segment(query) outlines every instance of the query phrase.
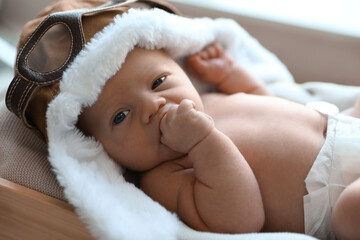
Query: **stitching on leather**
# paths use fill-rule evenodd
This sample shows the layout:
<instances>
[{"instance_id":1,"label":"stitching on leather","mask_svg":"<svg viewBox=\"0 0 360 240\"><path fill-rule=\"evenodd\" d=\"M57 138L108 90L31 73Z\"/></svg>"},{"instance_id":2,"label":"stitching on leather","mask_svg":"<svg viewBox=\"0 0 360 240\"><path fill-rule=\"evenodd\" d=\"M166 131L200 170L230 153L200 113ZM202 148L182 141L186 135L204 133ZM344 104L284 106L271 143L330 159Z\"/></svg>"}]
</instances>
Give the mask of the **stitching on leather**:
<instances>
[{"instance_id":1,"label":"stitching on leather","mask_svg":"<svg viewBox=\"0 0 360 240\"><path fill-rule=\"evenodd\" d=\"M72 32L68 25L64 22L59 22L55 24L57 24L61 23L67 27L70 34L71 40L70 53L67 58L61 66L54 70L50 72L46 72L48 73L51 73L61 68L67 64L70 59L71 58L75 43L74 42L74 37ZM58 78L44 82L45 83L39 82L36 83L41 86L42 85L46 85L51 84L60 80L63 77L60 77ZM78 25L81 31L82 31L81 22L81 17L78 17L77 19ZM81 43L83 47L84 44L84 40L82 36L81 38ZM42 75L41 73L37 72L38 73ZM81 15L82 17L82 14Z\"/></svg>"},{"instance_id":2,"label":"stitching on leather","mask_svg":"<svg viewBox=\"0 0 360 240\"><path fill-rule=\"evenodd\" d=\"M51 25L47 28L46 29L40 36L36 41L31 48L29 52L25 57L25 59L24 59L27 66L29 65L28 63L28 59L29 55L33 52L34 48L38 45L39 42L42 38L48 31L49 29L55 25L56 24L53 24ZM27 45L29 43L30 39L30 37L26 44ZM38 30L37 28L35 32ZM32 70L35 72L37 71ZM31 37L33 37L32 35Z\"/></svg>"},{"instance_id":3,"label":"stitching on leather","mask_svg":"<svg viewBox=\"0 0 360 240\"><path fill-rule=\"evenodd\" d=\"M23 91L18 103L17 107L17 111L20 118L22 119L22 115L21 112L22 112L21 110L24 99L26 95L26 94L28 91L30 85L29 82L26 86L25 90Z\"/></svg>"},{"instance_id":4,"label":"stitching on leather","mask_svg":"<svg viewBox=\"0 0 360 240\"><path fill-rule=\"evenodd\" d=\"M78 25L80 28L81 33L84 34L83 31L84 30L82 26L82 20L81 22L82 15L85 13L81 13L77 19ZM81 47L82 49L85 43L84 42L84 38L82 35L81 40L82 47ZM71 31L72 43L72 47L74 44L74 40L71 30L70 33ZM91 12L90 10L89 12Z\"/></svg>"},{"instance_id":5,"label":"stitching on leather","mask_svg":"<svg viewBox=\"0 0 360 240\"><path fill-rule=\"evenodd\" d=\"M74 39L73 34L71 30L68 26L69 25L65 25L68 29L70 34L71 40L70 54L68 56L65 62L64 63L61 67L63 67L65 64L66 62L67 64L70 59L71 58L74 47L73 48L74 44ZM78 25L81 31L82 27L82 26L79 25L82 23L78 21ZM83 42L83 38L81 38L82 43Z\"/></svg>"},{"instance_id":6,"label":"stitching on leather","mask_svg":"<svg viewBox=\"0 0 360 240\"><path fill-rule=\"evenodd\" d=\"M62 67L67 63L71 56L71 54L73 47L73 36L71 30L66 23L66 22L61 21L52 24L45 30L37 40L28 53L25 58L26 65L29 66L28 62L28 58L44 35L54 26L58 24L61 24L65 26L68 30L70 34L71 38L71 42L70 53L64 63L59 67L54 70L47 72L41 72L31 69L32 71L37 73L41 75L44 75L44 73L49 74L50 74L56 71Z\"/></svg>"},{"instance_id":7,"label":"stitching on leather","mask_svg":"<svg viewBox=\"0 0 360 240\"><path fill-rule=\"evenodd\" d=\"M6 100L6 103L10 111L14 112L14 109L12 108L11 101L12 97L13 99L13 94L18 85L20 81L20 77L17 77L15 80L14 84L11 88Z\"/></svg>"},{"instance_id":8,"label":"stitching on leather","mask_svg":"<svg viewBox=\"0 0 360 240\"><path fill-rule=\"evenodd\" d=\"M35 83L40 86L49 85L58 81L62 78L60 77L52 80L49 80L43 83L37 82Z\"/></svg>"},{"instance_id":9,"label":"stitching on leather","mask_svg":"<svg viewBox=\"0 0 360 240\"><path fill-rule=\"evenodd\" d=\"M52 98L54 98L56 94L53 88L49 86L46 88L48 88L51 94Z\"/></svg>"},{"instance_id":10,"label":"stitching on leather","mask_svg":"<svg viewBox=\"0 0 360 240\"><path fill-rule=\"evenodd\" d=\"M28 82L28 83L25 90L20 99L18 106L18 112L21 119L22 119L22 108L24 104L25 99L26 100L30 90L31 90L34 84L30 82Z\"/></svg>"},{"instance_id":11,"label":"stitching on leather","mask_svg":"<svg viewBox=\"0 0 360 240\"><path fill-rule=\"evenodd\" d=\"M20 50L17 56L16 63L17 61L16 67L16 71L19 72L18 69L18 65L19 59L26 46L27 46L30 40L38 30L46 21L50 16L50 15L46 17L41 23L28 38L26 42Z\"/></svg>"}]
</instances>

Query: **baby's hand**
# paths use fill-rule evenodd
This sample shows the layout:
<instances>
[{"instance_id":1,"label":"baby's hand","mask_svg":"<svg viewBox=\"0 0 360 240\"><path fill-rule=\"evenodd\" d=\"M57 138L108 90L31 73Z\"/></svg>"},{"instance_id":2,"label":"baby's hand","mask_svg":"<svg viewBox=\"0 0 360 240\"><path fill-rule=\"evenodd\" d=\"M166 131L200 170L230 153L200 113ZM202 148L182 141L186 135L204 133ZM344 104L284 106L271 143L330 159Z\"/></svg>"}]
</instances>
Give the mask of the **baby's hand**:
<instances>
[{"instance_id":1,"label":"baby's hand","mask_svg":"<svg viewBox=\"0 0 360 240\"><path fill-rule=\"evenodd\" d=\"M218 44L214 43L206 47L201 51L187 58L187 67L190 73L202 81L213 84L218 85L225 81L231 73L233 69L234 61L232 57Z\"/></svg>"},{"instance_id":2,"label":"baby's hand","mask_svg":"<svg viewBox=\"0 0 360 240\"><path fill-rule=\"evenodd\" d=\"M202 112L198 111L194 109L194 104L191 100L183 99L179 105L175 105L171 108L170 108L161 121L160 125L160 129L162 133L161 142L171 148L172 150L183 153L187 153L197 144L207 136L214 128L214 124L212 119L206 114Z\"/></svg>"}]
</instances>

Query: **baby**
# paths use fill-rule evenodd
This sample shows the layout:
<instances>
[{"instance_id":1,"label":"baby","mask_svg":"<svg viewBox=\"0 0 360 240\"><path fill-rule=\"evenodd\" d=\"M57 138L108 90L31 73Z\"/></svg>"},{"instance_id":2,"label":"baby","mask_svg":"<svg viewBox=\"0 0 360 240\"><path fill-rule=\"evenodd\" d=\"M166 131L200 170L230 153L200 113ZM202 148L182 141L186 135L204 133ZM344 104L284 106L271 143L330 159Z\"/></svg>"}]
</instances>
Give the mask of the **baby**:
<instances>
[{"instance_id":1,"label":"baby","mask_svg":"<svg viewBox=\"0 0 360 240\"><path fill-rule=\"evenodd\" d=\"M139 172L139 186L148 195L171 211L177 213L180 218L192 228L203 231L238 233L265 231L303 232L323 238L330 238L334 232L338 239L360 239L360 207L360 175L356 175L331 203L313 198L308 205L306 197L311 195L306 183L322 161L331 164L332 155L324 161L324 149L333 138L334 121L349 125L356 124L358 133L360 120L350 117L329 116L305 106L272 96L265 86L240 66L217 44L213 44L187 59L187 69L195 76L202 81L216 85L219 92L199 94L185 73L174 60L161 50L148 50L137 48L130 52L120 70L106 84L94 105L85 109L79 118L79 126L84 132L100 141L110 157L128 169ZM325 220L308 217L312 210L313 204L334 205L333 211L328 214ZM359 105L353 111L354 116L359 113ZM360 158L352 167L360 165ZM316 225L316 230L308 228ZM332 194L329 187L327 195Z\"/></svg>"}]
</instances>

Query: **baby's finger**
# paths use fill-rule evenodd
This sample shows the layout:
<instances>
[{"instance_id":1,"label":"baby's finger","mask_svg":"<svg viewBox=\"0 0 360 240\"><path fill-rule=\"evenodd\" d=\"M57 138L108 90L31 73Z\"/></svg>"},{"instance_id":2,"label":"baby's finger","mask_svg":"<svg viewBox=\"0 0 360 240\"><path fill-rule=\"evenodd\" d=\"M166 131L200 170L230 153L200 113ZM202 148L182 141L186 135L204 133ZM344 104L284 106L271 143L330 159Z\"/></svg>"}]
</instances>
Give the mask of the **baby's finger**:
<instances>
[{"instance_id":1,"label":"baby's finger","mask_svg":"<svg viewBox=\"0 0 360 240\"><path fill-rule=\"evenodd\" d=\"M224 49L223 48L220 44L216 43L213 45L216 52L216 55L219 56L223 53L224 53Z\"/></svg>"},{"instance_id":2,"label":"baby's finger","mask_svg":"<svg viewBox=\"0 0 360 240\"><path fill-rule=\"evenodd\" d=\"M161 140L160 138L161 142L165 144L167 141L165 140L167 140L166 136L168 136L170 129L169 118L168 114L164 114L166 115L161 119L160 124Z\"/></svg>"},{"instance_id":3,"label":"baby's finger","mask_svg":"<svg viewBox=\"0 0 360 240\"><path fill-rule=\"evenodd\" d=\"M161 118L160 123L160 128L161 132L163 129L161 128L164 128L165 124L167 121L167 113L165 113L165 115Z\"/></svg>"},{"instance_id":4,"label":"baby's finger","mask_svg":"<svg viewBox=\"0 0 360 240\"><path fill-rule=\"evenodd\" d=\"M199 51L199 55L200 55L202 60L208 60L210 57L208 51L205 49L203 50L200 52Z\"/></svg>"},{"instance_id":5,"label":"baby's finger","mask_svg":"<svg viewBox=\"0 0 360 240\"><path fill-rule=\"evenodd\" d=\"M216 48L215 44L212 44L208 46L205 49L205 50L207 53L208 58L214 58L218 56L218 52Z\"/></svg>"},{"instance_id":6,"label":"baby's finger","mask_svg":"<svg viewBox=\"0 0 360 240\"><path fill-rule=\"evenodd\" d=\"M179 114L187 112L193 110L191 109L195 109L195 103L191 100L187 99L183 99L180 103L179 107L177 111Z\"/></svg>"},{"instance_id":7,"label":"baby's finger","mask_svg":"<svg viewBox=\"0 0 360 240\"><path fill-rule=\"evenodd\" d=\"M167 145L167 143L166 139L162 133L160 140L161 143L165 145Z\"/></svg>"},{"instance_id":8,"label":"baby's finger","mask_svg":"<svg viewBox=\"0 0 360 240\"><path fill-rule=\"evenodd\" d=\"M178 110L179 105L175 104L171 104L171 105L167 110L167 111L162 118L160 122L160 130L163 131L164 131L166 127L169 127L169 122L173 121L176 116L176 114Z\"/></svg>"}]
</instances>

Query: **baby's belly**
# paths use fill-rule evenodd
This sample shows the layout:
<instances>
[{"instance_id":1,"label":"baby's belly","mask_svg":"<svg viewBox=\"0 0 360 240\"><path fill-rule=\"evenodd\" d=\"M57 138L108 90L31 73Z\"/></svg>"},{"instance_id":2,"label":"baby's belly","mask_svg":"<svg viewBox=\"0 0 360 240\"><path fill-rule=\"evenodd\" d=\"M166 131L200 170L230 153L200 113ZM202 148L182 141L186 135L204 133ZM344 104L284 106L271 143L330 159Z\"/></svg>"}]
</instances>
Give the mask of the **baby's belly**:
<instances>
[{"instance_id":1,"label":"baby's belly","mask_svg":"<svg viewBox=\"0 0 360 240\"><path fill-rule=\"evenodd\" d=\"M303 232L303 197L306 193L304 181L324 142L324 132L326 128L326 120L323 115L302 105L275 98L260 97L243 94L228 96L214 95L204 100L205 110L214 119L216 127L231 138L250 165L258 181L264 203L266 218L264 231L288 231Z\"/></svg>"}]
</instances>

